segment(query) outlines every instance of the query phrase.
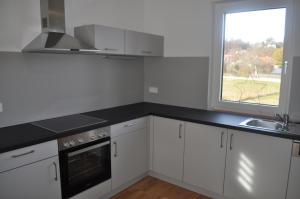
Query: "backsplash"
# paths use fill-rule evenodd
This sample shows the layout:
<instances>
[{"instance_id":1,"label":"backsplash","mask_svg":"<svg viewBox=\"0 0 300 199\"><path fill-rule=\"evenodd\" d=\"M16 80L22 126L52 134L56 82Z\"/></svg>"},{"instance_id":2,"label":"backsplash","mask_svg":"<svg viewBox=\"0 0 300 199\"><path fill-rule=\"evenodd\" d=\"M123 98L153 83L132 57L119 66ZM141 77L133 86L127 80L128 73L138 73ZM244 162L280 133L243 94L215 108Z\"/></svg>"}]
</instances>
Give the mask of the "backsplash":
<instances>
[{"instance_id":1,"label":"backsplash","mask_svg":"<svg viewBox=\"0 0 300 199\"><path fill-rule=\"evenodd\" d=\"M32 54L10 53L0 52L0 100L3 104L4 112L0 113L0 127L44 119L72 114L116 106L134 103L143 101L144 89L144 79L143 58L139 58L132 60L111 60L105 59L98 55L69 55L47 54Z\"/></svg>"},{"instance_id":2,"label":"backsplash","mask_svg":"<svg viewBox=\"0 0 300 199\"><path fill-rule=\"evenodd\" d=\"M209 76L209 57L165 57L163 58L145 58L145 101L150 102L166 104L185 107L207 109L208 82ZM158 94L149 93L148 89L151 86L158 88Z\"/></svg>"}]
</instances>

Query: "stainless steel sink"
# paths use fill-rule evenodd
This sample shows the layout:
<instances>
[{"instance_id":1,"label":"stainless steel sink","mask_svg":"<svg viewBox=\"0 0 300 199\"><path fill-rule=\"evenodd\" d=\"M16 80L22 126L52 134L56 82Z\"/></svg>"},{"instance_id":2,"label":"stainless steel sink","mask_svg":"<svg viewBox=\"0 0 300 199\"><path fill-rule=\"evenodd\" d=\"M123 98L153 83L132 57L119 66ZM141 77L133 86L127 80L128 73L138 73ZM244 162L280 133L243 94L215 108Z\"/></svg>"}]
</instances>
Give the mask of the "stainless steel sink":
<instances>
[{"instance_id":1,"label":"stainless steel sink","mask_svg":"<svg viewBox=\"0 0 300 199\"><path fill-rule=\"evenodd\" d=\"M283 125L284 124L274 120L256 119L254 118L250 118L240 123L240 127L241 126L252 128L265 130L279 132L283 132L289 130Z\"/></svg>"}]
</instances>

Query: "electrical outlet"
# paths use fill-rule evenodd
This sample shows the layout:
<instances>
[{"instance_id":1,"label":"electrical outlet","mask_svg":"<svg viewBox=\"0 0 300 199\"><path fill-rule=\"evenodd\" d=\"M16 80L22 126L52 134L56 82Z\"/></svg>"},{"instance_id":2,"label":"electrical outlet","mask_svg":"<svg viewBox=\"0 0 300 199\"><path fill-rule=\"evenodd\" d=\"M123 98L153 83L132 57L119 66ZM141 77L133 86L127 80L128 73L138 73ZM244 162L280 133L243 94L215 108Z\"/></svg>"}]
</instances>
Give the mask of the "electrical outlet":
<instances>
[{"instance_id":1,"label":"electrical outlet","mask_svg":"<svg viewBox=\"0 0 300 199\"><path fill-rule=\"evenodd\" d=\"M3 112L3 105L0 101L0 112Z\"/></svg>"},{"instance_id":2,"label":"electrical outlet","mask_svg":"<svg viewBox=\"0 0 300 199\"><path fill-rule=\"evenodd\" d=\"M158 94L158 88L156 87L151 87L153 86L149 87L149 93Z\"/></svg>"}]
</instances>

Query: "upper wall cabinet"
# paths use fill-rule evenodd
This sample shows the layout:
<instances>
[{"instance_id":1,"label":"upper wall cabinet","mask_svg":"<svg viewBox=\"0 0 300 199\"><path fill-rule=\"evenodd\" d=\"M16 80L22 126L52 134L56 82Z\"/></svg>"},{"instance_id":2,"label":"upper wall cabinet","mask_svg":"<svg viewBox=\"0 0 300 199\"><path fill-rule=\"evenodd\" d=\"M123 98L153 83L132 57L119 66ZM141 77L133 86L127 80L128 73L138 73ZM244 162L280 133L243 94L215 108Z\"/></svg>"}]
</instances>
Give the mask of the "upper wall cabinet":
<instances>
[{"instance_id":1,"label":"upper wall cabinet","mask_svg":"<svg viewBox=\"0 0 300 199\"><path fill-rule=\"evenodd\" d=\"M75 36L81 41L89 45L94 47L99 50L101 50L101 54L123 55L140 56L163 56L163 44L164 38L161 36L144 33L127 30L100 25L86 25L84 26L76 27L74 32Z\"/></svg>"},{"instance_id":2,"label":"upper wall cabinet","mask_svg":"<svg viewBox=\"0 0 300 199\"><path fill-rule=\"evenodd\" d=\"M163 36L161 36L150 34L143 33L134 31L126 30L125 35L125 53L128 55L150 56L163 56L164 43L164 39Z\"/></svg>"},{"instance_id":3,"label":"upper wall cabinet","mask_svg":"<svg viewBox=\"0 0 300 199\"><path fill-rule=\"evenodd\" d=\"M124 39L125 31L121 29L99 25L86 25L84 26L76 27L74 33L77 38L87 44L94 47L99 50L101 50L101 53L106 54L116 54L120 55L124 54L125 50L125 44Z\"/></svg>"}]
</instances>

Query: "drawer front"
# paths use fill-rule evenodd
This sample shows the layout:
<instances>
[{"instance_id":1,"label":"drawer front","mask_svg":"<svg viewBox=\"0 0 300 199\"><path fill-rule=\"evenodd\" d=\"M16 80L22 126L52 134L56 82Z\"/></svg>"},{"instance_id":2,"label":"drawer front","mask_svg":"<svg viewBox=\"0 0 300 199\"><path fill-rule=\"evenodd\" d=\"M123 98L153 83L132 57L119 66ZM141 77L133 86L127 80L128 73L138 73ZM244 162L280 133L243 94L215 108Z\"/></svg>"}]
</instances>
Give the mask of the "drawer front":
<instances>
[{"instance_id":1,"label":"drawer front","mask_svg":"<svg viewBox=\"0 0 300 199\"><path fill-rule=\"evenodd\" d=\"M1 154L0 155L0 172L13 169L18 167L32 163L41 160L57 155L58 155L58 149L57 142L55 139L54 141L50 141L48 142L35 145L19 149Z\"/></svg>"},{"instance_id":2,"label":"drawer front","mask_svg":"<svg viewBox=\"0 0 300 199\"><path fill-rule=\"evenodd\" d=\"M142 117L144 118L140 118L132 120L117 124L111 126L111 136L112 138L123 134L126 133L136 131L136 130L146 128L146 117Z\"/></svg>"}]
</instances>

